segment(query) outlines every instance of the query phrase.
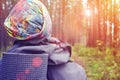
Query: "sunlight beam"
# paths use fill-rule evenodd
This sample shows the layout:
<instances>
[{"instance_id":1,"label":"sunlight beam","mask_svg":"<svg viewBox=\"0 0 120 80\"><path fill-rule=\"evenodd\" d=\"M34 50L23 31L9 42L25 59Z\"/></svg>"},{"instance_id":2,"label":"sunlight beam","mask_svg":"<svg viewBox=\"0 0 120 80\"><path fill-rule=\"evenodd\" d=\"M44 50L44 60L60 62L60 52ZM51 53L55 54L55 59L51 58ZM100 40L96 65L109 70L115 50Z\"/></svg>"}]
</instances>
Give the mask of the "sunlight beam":
<instances>
[{"instance_id":1,"label":"sunlight beam","mask_svg":"<svg viewBox=\"0 0 120 80\"><path fill-rule=\"evenodd\" d=\"M88 9L86 10L86 14L89 18L90 17L91 13L90 9Z\"/></svg>"}]
</instances>

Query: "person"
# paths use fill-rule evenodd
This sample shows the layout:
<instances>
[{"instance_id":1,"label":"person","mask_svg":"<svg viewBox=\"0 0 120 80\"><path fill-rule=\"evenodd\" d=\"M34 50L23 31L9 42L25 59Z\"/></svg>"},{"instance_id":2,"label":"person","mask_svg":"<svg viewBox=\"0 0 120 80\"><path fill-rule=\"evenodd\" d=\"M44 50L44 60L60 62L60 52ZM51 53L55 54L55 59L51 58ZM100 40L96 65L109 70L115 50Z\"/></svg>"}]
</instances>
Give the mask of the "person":
<instances>
[{"instance_id":1,"label":"person","mask_svg":"<svg viewBox=\"0 0 120 80\"><path fill-rule=\"evenodd\" d=\"M4 26L7 32L11 37L15 38L15 40L12 47L8 50L7 49L6 53L16 53L23 54L21 53L34 54L47 54L49 55L48 59L48 63L47 78L49 80L87 80L87 77L84 68L76 63L70 60L71 54L71 47L67 42L63 41L51 36L52 28L52 23L48 12L46 8L42 2L38 0L20 0L14 7L10 12L6 19L5 18Z\"/></svg>"}]
</instances>

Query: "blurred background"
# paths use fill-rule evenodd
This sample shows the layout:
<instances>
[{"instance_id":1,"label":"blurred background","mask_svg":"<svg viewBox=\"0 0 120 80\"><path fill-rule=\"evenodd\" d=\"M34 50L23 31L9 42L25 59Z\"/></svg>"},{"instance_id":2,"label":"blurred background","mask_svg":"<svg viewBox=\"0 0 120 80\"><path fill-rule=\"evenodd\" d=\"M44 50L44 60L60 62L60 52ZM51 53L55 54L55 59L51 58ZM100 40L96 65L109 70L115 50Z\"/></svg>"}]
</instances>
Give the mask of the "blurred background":
<instances>
[{"instance_id":1,"label":"blurred background","mask_svg":"<svg viewBox=\"0 0 120 80\"><path fill-rule=\"evenodd\" d=\"M75 61L82 65L85 69L89 80L120 80L120 0L41 0L46 6L50 14L52 21L53 25L53 29L52 36L56 37L62 40L69 42L72 46L73 53L72 58ZM17 2L19 0L0 0L0 53L5 51L12 46L14 39L10 38L6 32L3 26L3 23L6 17L9 13L10 11Z\"/></svg>"}]
</instances>

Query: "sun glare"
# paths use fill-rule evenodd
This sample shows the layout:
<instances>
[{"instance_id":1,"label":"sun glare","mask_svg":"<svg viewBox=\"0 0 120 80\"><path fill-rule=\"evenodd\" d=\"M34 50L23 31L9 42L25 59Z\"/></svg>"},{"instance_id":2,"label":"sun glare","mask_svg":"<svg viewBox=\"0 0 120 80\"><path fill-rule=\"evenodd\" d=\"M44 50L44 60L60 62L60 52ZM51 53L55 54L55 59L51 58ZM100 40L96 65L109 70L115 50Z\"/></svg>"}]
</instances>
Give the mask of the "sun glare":
<instances>
[{"instance_id":1,"label":"sun glare","mask_svg":"<svg viewBox=\"0 0 120 80\"><path fill-rule=\"evenodd\" d=\"M91 13L90 9L88 9L86 10L86 14L88 17L92 14Z\"/></svg>"},{"instance_id":2,"label":"sun glare","mask_svg":"<svg viewBox=\"0 0 120 80\"><path fill-rule=\"evenodd\" d=\"M118 2L120 1L116 0L116 4L120 3Z\"/></svg>"}]
</instances>

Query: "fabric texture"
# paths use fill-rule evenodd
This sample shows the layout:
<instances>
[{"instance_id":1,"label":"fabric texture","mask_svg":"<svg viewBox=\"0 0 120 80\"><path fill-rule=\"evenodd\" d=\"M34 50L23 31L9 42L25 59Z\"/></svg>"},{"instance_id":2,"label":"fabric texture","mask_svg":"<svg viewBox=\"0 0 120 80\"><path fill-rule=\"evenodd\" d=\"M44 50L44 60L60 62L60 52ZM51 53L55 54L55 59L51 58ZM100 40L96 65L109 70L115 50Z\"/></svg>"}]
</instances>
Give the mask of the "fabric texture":
<instances>
[{"instance_id":1,"label":"fabric texture","mask_svg":"<svg viewBox=\"0 0 120 80\"><path fill-rule=\"evenodd\" d=\"M87 78L84 70L83 67L74 62L70 61L65 64L53 66L49 66L48 69L48 80L87 80Z\"/></svg>"},{"instance_id":2,"label":"fabric texture","mask_svg":"<svg viewBox=\"0 0 120 80\"><path fill-rule=\"evenodd\" d=\"M27 41L16 40L14 43L13 47L6 52L11 53L21 53L36 54L49 54L49 65L57 65L65 63L69 61L71 53L71 49L70 45L66 42L61 41L56 38L50 37L49 38L42 40L43 41L34 39L31 41L27 40Z\"/></svg>"},{"instance_id":3,"label":"fabric texture","mask_svg":"<svg viewBox=\"0 0 120 80\"><path fill-rule=\"evenodd\" d=\"M31 39L35 37L39 37L41 39L48 37L51 35L51 30L52 26L50 17L48 12L45 6L38 0L20 0L11 11L7 18L6 19L4 23L4 25L7 31L10 36L20 40L26 40Z\"/></svg>"},{"instance_id":4,"label":"fabric texture","mask_svg":"<svg viewBox=\"0 0 120 80\"><path fill-rule=\"evenodd\" d=\"M0 80L47 80L47 69L48 55L46 54L25 54L13 53L15 54L11 53L3 53L2 62L2 74L0 74L1 78L0 76Z\"/></svg>"}]
</instances>

